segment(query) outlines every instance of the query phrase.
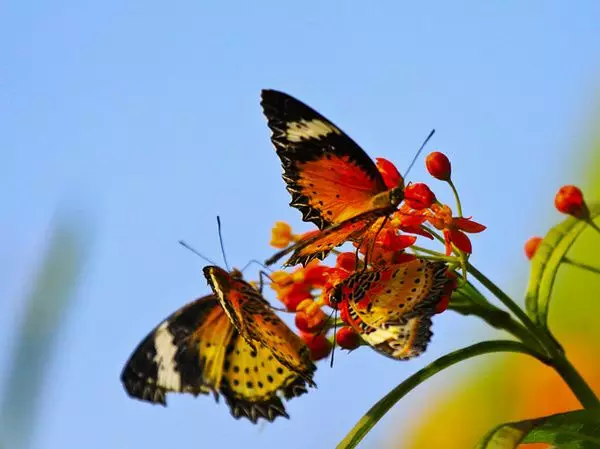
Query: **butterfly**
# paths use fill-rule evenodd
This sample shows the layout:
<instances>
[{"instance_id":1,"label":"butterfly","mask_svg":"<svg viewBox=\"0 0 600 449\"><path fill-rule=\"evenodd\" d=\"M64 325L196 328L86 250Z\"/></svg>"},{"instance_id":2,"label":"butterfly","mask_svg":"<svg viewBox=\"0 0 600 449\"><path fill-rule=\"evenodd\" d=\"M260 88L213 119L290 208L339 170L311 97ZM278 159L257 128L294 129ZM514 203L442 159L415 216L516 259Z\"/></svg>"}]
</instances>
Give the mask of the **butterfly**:
<instances>
[{"instance_id":1,"label":"butterfly","mask_svg":"<svg viewBox=\"0 0 600 449\"><path fill-rule=\"evenodd\" d=\"M312 377L316 368L310 359L308 348L272 310L261 294L243 279L239 271L234 270L230 273L217 267L209 266L204 269L206 278L210 274L214 293L198 299L186 305L161 322L136 348L122 371L121 380L127 393L134 398L166 406L166 394L170 392L190 393L195 395L212 393L218 401L219 393L224 397L234 418L244 417L255 423L261 418L272 421L279 416L289 418L280 396L288 400L307 392L307 385L315 386ZM265 323L264 336L255 328Z\"/></svg>"},{"instance_id":2,"label":"butterfly","mask_svg":"<svg viewBox=\"0 0 600 449\"><path fill-rule=\"evenodd\" d=\"M313 234L276 254L266 261L267 265L273 264L282 257L293 251L292 255L284 265L291 266L301 263L305 265L315 258L323 260L333 248L349 240L357 241L370 230L383 226L387 216L394 212L404 197L404 185L401 177L398 185L388 189L375 163L352 139L335 125L307 105L287 94L273 90L263 90L261 104L272 134L271 138L282 164L284 180L292 199L289 205L301 211L304 221L315 223L320 231Z\"/></svg>"},{"instance_id":3,"label":"butterfly","mask_svg":"<svg viewBox=\"0 0 600 449\"><path fill-rule=\"evenodd\" d=\"M449 281L446 264L442 262L432 262L422 259L416 259L405 263L377 267L355 272L332 289L329 298L332 307L340 309L341 315L362 338L377 351L391 358L402 360L410 359L424 352L432 335L430 328L432 324L431 317L435 312L435 308L442 296L445 284Z\"/></svg>"}]
</instances>

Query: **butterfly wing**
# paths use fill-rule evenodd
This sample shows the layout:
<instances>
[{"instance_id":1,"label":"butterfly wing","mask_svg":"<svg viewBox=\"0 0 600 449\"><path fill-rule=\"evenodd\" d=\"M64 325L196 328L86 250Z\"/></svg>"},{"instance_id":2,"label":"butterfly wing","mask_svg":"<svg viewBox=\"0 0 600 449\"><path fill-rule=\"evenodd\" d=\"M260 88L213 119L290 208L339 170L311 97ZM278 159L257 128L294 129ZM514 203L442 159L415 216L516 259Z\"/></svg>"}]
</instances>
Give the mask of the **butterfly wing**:
<instances>
[{"instance_id":1,"label":"butterfly wing","mask_svg":"<svg viewBox=\"0 0 600 449\"><path fill-rule=\"evenodd\" d=\"M300 210L305 221L313 222L321 229L346 220L373 208L373 200L376 195L387 190L382 177L373 161L353 140L336 126L317 112L302 102L284 93L273 90L263 90L261 104L272 133L271 139L281 160L283 169L283 178L292 197L291 206Z\"/></svg>"},{"instance_id":2,"label":"butterfly wing","mask_svg":"<svg viewBox=\"0 0 600 449\"><path fill-rule=\"evenodd\" d=\"M431 316L442 295L444 285L448 281L445 264L441 262L430 262L423 259L417 259L406 263L367 270L353 274L337 287L340 299L351 325L357 330L364 340L380 352L393 358L404 359L413 357L424 351L431 337Z\"/></svg>"},{"instance_id":3,"label":"butterfly wing","mask_svg":"<svg viewBox=\"0 0 600 449\"><path fill-rule=\"evenodd\" d=\"M280 394L287 400L307 392L306 383L304 379L280 363L273 355L269 348L259 343L252 348L236 331L233 339L227 347L224 365L222 382L220 390L230 408L232 414L235 418L246 417L255 423L262 417L272 422L277 416L289 417L282 402Z\"/></svg>"},{"instance_id":4,"label":"butterfly wing","mask_svg":"<svg viewBox=\"0 0 600 449\"><path fill-rule=\"evenodd\" d=\"M357 272L346 279L341 285L343 297L348 300L350 305L363 320L373 327L378 327L387 322L401 322L420 314L432 312L439 301L445 284L449 281L446 272L446 264L442 262L431 262L424 259L416 259L408 262Z\"/></svg>"},{"instance_id":5,"label":"butterfly wing","mask_svg":"<svg viewBox=\"0 0 600 449\"><path fill-rule=\"evenodd\" d=\"M196 395L216 391L219 385L219 363L222 367L224 352L218 348L225 347L234 329L220 309L216 297L210 295L199 299L185 306L160 323L136 348L122 371L121 380L127 393L132 397L146 401L166 405L166 392L184 392Z\"/></svg>"},{"instance_id":6,"label":"butterfly wing","mask_svg":"<svg viewBox=\"0 0 600 449\"><path fill-rule=\"evenodd\" d=\"M246 343L252 348L259 344L269 349L273 357L284 367L298 375L310 385L314 385L312 378L316 368L310 359L310 352L306 345L273 311L268 303L259 292L241 278L234 278L227 271L215 266L207 266L203 270L207 280L228 316L235 317L232 322Z\"/></svg>"},{"instance_id":7,"label":"butterfly wing","mask_svg":"<svg viewBox=\"0 0 600 449\"><path fill-rule=\"evenodd\" d=\"M314 259L318 259L323 260L330 252L334 248L341 245L347 241L361 241L367 236L370 229L378 229L385 215L390 211L386 208L369 211L313 234L278 252L264 262L267 265L271 265L284 256L293 251L292 255L284 264L284 266L292 266L298 264L305 266Z\"/></svg>"},{"instance_id":8,"label":"butterfly wing","mask_svg":"<svg viewBox=\"0 0 600 449\"><path fill-rule=\"evenodd\" d=\"M356 331L366 343L367 343L376 351L388 357L399 360L407 360L417 356L424 352L433 334L430 329L432 324L431 319L431 314L426 314L412 317L402 322L386 322L378 327L371 326L364 321L362 321L360 317L348 302L343 302L340 306L345 312L349 318L348 322Z\"/></svg>"},{"instance_id":9,"label":"butterfly wing","mask_svg":"<svg viewBox=\"0 0 600 449\"><path fill-rule=\"evenodd\" d=\"M234 418L246 417L254 423L261 417L271 422L278 416L289 417L280 396L290 399L307 391L304 379L278 362L267 347L257 342L252 348L238 333L214 295L210 295L192 302L173 314L157 326L138 346L123 369L121 379L127 393L132 397L153 403L166 404L166 392L190 393L195 395L213 393L217 398L219 393L224 396Z\"/></svg>"}]
</instances>

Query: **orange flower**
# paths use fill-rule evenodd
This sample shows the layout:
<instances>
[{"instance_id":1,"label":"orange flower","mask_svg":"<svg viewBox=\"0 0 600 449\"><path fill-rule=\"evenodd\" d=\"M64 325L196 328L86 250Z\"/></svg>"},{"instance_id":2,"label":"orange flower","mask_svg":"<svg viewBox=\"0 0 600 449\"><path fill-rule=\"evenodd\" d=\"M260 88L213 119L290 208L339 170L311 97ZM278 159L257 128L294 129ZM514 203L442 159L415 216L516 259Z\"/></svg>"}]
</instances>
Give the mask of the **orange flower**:
<instances>
[{"instance_id":1,"label":"orange flower","mask_svg":"<svg viewBox=\"0 0 600 449\"><path fill-rule=\"evenodd\" d=\"M288 246L292 242L293 238L290 225L285 222L279 221L275 223L275 225L272 230L272 235L270 243L271 246L282 249Z\"/></svg>"},{"instance_id":2,"label":"orange flower","mask_svg":"<svg viewBox=\"0 0 600 449\"><path fill-rule=\"evenodd\" d=\"M323 312L318 303L310 299L308 299L303 301L297 306L295 320L296 327L301 331L306 332L315 332L321 329L327 320L327 315Z\"/></svg>"},{"instance_id":3,"label":"orange flower","mask_svg":"<svg viewBox=\"0 0 600 449\"><path fill-rule=\"evenodd\" d=\"M399 210L392 215L391 222L391 226L403 232L422 236L432 240L433 236L420 227L427 220L426 211L417 211L412 209L407 203L403 203Z\"/></svg>"},{"instance_id":4,"label":"orange flower","mask_svg":"<svg viewBox=\"0 0 600 449\"><path fill-rule=\"evenodd\" d=\"M459 250L469 254L472 252L472 246L469 237L464 233L479 233L486 229L485 226L473 221L469 218L459 217L453 217L451 208L446 205L440 205L434 204L431 208L432 214L428 214L427 220L438 230L443 230L446 248L446 255L451 255L453 243Z\"/></svg>"},{"instance_id":5,"label":"orange flower","mask_svg":"<svg viewBox=\"0 0 600 449\"><path fill-rule=\"evenodd\" d=\"M296 311L298 305L305 300L310 299L314 299L310 288L308 285L300 283L294 283L291 288L285 290L285 292L277 296L280 300L286 307L290 311Z\"/></svg>"},{"instance_id":6,"label":"orange flower","mask_svg":"<svg viewBox=\"0 0 600 449\"><path fill-rule=\"evenodd\" d=\"M313 288L322 288L325 284L327 280L327 273L331 268L321 264L319 261L311 261L304 269L304 282L308 284Z\"/></svg>"},{"instance_id":7,"label":"orange flower","mask_svg":"<svg viewBox=\"0 0 600 449\"><path fill-rule=\"evenodd\" d=\"M386 187L389 189L400 186L403 186L404 182L402 177L397 169L393 163L388 160L384 158L376 158L376 164L379 171L382 176Z\"/></svg>"},{"instance_id":8,"label":"orange flower","mask_svg":"<svg viewBox=\"0 0 600 449\"><path fill-rule=\"evenodd\" d=\"M278 298L286 307L289 311L295 311L298 304L306 299L312 299L311 287L303 282L303 273L299 273L302 275L302 279L298 280L299 274L296 272L292 274L282 271L275 271L270 276L273 282L271 284L271 288L275 291Z\"/></svg>"},{"instance_id":9,"label":"orange flower","mask_svg":"<svg viewBox=\"0 0 600 449\"><path fill-rule=\"evenodd\" d=\"M407 186L405 190L405 198L404 200L407 205L413 209L420 210L429 208L437 200L434 194L426 184L422 183L414 183Z\"/></svg>"}]
</instances>

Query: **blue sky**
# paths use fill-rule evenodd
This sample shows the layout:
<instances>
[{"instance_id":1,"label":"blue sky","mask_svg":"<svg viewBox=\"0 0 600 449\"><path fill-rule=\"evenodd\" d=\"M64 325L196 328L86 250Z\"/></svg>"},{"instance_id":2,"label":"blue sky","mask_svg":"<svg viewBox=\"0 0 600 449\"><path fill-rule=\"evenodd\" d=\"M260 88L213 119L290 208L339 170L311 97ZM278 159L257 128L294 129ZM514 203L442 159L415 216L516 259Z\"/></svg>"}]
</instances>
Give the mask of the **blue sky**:
<instances>
[{"instance_id":1,"label":"blue sky","mask_svg":"<svg viewBox=\"0 0 600 449\"><path fill-rule=\"evenodd\" d=\"M56 0L44 2L4 2L0 8L0 143L2 154L0 293L3 297L0 338L10 340L22 309L19 301L44 247L44 240L56 205L66 200L94 224L94 239L90 241L91 258L57 348L42 400L42 420L35 438L35 448L221 447L279 448L333 447L371 405L406 376L444 352L477 339L482 326L448 313L435 318L434 339L426 356L407 363L386 360L367 349L338 356L333 370L323 363L315 376L320 388L287 404L292 419L259 426L231 419L225 404L215 404L210 398L172 397L167 410L128 399L118 379L122 365L141 338L160 320L186 302L209 291L201 272L203 262L176 244L185 238L211 258L221 260L214 216L222 215L228 260L235 265L270 256L269 231L274 220L286 219L300 229L311 229L289 203L259 103L260 88L274 88L288 92L313 106L351 135L370 155L387 157L403 169L431 128L438 130L428 149L444 151L451 159L466 214L488 226L488 231L474 238L474 263L517 295L523 292L526 266L521 245L530 235L543 233L552 218L552 195L561 184L576 183L597 97L600 44L600 3L591 0L568 4L560 1L452 2L256 2L69 2ZM422 391L413 393L404 410L384 419L364 444L375 448L389 426L428 396ZM411 180L427 180L422 162L411 172ZM442 199L450 199L441 182L431 184ZM0 347L0 363L8 361L10 345Z\"/></svg>"}]
</instances>

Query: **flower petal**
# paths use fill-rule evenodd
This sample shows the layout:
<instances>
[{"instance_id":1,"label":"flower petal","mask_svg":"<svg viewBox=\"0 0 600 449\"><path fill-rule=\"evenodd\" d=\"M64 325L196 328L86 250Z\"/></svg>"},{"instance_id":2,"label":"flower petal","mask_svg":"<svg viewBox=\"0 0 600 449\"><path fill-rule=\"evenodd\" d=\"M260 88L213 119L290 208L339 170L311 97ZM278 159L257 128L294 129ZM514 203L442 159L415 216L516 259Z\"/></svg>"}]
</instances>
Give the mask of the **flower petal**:
<instances>
[{"instance_id":1,"label":"flower petal","mask_svg":"<svg viewBox=\"0 0 600 449\"><path fill-rule=\"evenodd\" d=\"M460 250L466 253L470 254L472 251L472 246L469 238L466 234L461 231L453 229L449 231L452 243Z\"/></svg>"},{"instance_id":2,"label":"flower petal","mask_svg":"<svg viewBox=\"0 0 600 449\"><path fill-rule=\"evenodd\" d=\"M478 233L484 231L487 227L476 222L471 220L470 218L455 217L454 220L455 225L461 230L465 232L472 233Z\"/></svg>"}]
</instances>

